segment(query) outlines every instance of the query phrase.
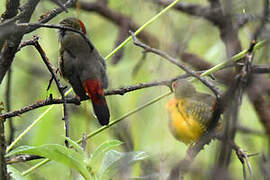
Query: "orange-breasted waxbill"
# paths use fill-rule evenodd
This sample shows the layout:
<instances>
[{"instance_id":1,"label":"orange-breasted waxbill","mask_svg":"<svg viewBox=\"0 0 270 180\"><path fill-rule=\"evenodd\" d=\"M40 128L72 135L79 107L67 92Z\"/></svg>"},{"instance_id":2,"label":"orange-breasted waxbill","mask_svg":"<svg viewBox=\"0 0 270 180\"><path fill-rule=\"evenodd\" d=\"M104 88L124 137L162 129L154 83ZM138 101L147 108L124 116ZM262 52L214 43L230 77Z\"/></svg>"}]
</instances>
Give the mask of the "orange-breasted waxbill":
<instances>
[{"instance_id":1,"label":"orange-breasted waxbill","mask_svg":"<svg viewBox=\"0 0 270 180\"><path fill-rule=\"evenodd\" d=\"M195 88L192 83L184 79L180 79L173 83L174 94L174 98L173 98L165 105L169 113L169 126L172 133L176 139L185 143L185 144L189 144L197 141L207 129L210 122L213 111L213 107L215 102L215 97L209 94L197 92Z\"/></svg>"},{"instance_id":2,"label":"orange-breasted waxbill","mask_svg":"<svg viewBox=\"0 0 270 180\"><path fill-rule=\"evenodd\" d=\"M101 125L106 125L109 123L110 115L109 109L106 102L103 89L108 88L108 79L106 73L106 65L104 60L91 42L90 46L85 39L78 33L63 29L59 30L60 54L59 66L60 68L60 73L64 78L68 80L77 96L82 100L86 99L88 95L92 102L93 108L98 120ZM68 27L82 32L86 35L86 30L84 24L77 18L70 17L61 21L60 25L64 27Z\"/></svg>"}]
</instances>

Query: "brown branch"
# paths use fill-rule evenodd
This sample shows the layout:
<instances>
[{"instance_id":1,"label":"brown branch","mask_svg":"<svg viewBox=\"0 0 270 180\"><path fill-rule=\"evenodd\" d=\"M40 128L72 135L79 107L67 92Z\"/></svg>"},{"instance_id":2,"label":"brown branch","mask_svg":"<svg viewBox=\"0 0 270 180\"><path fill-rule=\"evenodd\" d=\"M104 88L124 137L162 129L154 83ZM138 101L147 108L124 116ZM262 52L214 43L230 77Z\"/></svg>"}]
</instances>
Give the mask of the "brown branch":
<instances>
[{"instance_id":1,"label":"brown branch","mask_svg":"<svg viewBox=\"0 0 270 180\"><path fill-rule=\"evenodd\" d=\"M235 79L232 84L229 88L226 95L230 96L229 101L227 101L228 107L228 109L225 114L227 120L225 124L224 138L225 138L221 145L221 149L218 162L218 167L220 170L215 173L214 176L219 176L220 174L228 171L228 167L231 159L232 149L232 147L228 146L228 142L234 142L235 134L236 136L238 118L239 108L242 102L242 100L243 94L247 87L250 80L251 74L252 76L251 69L254 54L253 50L255 42L252 41L249 48L248 52L244 58L244 63L241 68L239 72L235 77Z\"/></svg>"},{"instance_id":2,"label":"brown branch","mask_svg":"<svg viewBox=\"0 0 270 180\"><path fill-rule=\"evenodd\" d=\"M8 164L12 164L21 162L25 162L33 160L35 160L43 158L43 157L38 156L34 155L30 155L24 154L23 155L19 155L13 156L6 158L6 163Z\"/></svg>"},{"instance_id":3,"label":"brown branch","mask_svg":"<svg viewBox=\"0 0 270 180\"><path fill-rule=\"evenodd\" d=\"M2 41L6 41L4 46L0 54L0 85L6 73L10 67L12 63L16 53L21 40L22 39L24 34L22 33L18 33L16 29L13 29L8 28L4 27L1 31L0 35L0 40ZM17 22L21 23L25 23L30 21L31 16L35 9L35 8L39 2L39 0L28 0L22 7L21 9L23 10L21 14L25 15ZM7 24L7 27L8 27L12 24L7 23L3 23L3 24ZM12 32L12 30L13 30L17 33L12 34L8 32ZM9 34L5 36L6 37L1 36L3 34ZM15 23L14 21L13 24Z\"/></svg>"},{"instance_id":4,"label":"brown branch","mask_svg":"<svg viewBox=\"0 0 270 180\"><path fill-rule=\"evenodd\" d=\"M204 59L195 54L187 52L182 52L180 56L182 61L192 66L194 69L199 70L206 70L212 68L213 66L212 64L208 62ZM220 70L216 72L213 73L214 77L221 81L223 83L227 85L229 85L231 82L233 78L233 71L229 69L223 69L225 70Z\"/></svg>"},{"instance_id":5,"label":"brown branch","mask_svg":"<svg viewBox=\"0 0 270 180\"><path fill-rule=\"evenodd\" d=\"M21 44L18 49L20 49L23 47L30 45L34 46L39 53L42 59L52 76L52 78L55 82L60 93L63 101L64 116L62 119L65 123L65 127L66 137L69 137L69 124L67 108L66 103L65 93L64 91L65 87L62 86L59 79L57 77L56 71L54 67L53 67L45 53L45 52L40 45L38 41L38 37L36 36L34 36L32 40L29 40L22 43ZM69 147L69 144L67 140L65 140L66 146Z\"/></svg>"},{"instance_id":6,"label":"brown branch","mask_svg":"<svg viewBox=\"0 0 270 180\"><path fill-rule=\"evenodd\" d=\"M87 43L92 50L94 47L94 45L92 43L86 36L82 31L77 30L73 28L60 26L58 25L49 24L35 23L22 23L17 25L18 28L25 28L26 31L31 30L33 28L38 28L43 27L53 29L59 29L71 31L77 33L81 35ZM32 41L28 42L31 46L31 42ZM25 43L27 43L26 41Z\"/></svg>"},{"instance_id":7,"label":"brown branch","mask_svg":"<svg viewBox=\"0 0 270 180\"><path fill-rule=\"evenodd\" d=\"M247 89L247 93L249 98L255 109L255 110L259 117L261 122L263 125L265 129L267 134L270 135L270 109L268 104L264 95L269 88L268 83L269 85L269 80L264 77L259 76L255 76L253 75L251 80L250 81ZM191 55L183 53L181 57L183 61L189 64L197 70L203 70L211 68L213 65L209 63L205 60L195 55ZM223 82L228 85L230 85L230 83L233 78L233 73L227 70L222 72L218 72L213 75ZM252 73L267 73L269 69L268 65L253 65L251 68Z\"/></svg>"},{"instance_id":8,"label":"brown branch","mask_svg":"<svg viewBox=\"0 0 270 180\"><path fill-rule=\"evenodd\" d=\"M220 116L229 105L230 109L234 110L232 114L232 120L233 128L226 128L225 126L225 139L222 144L220 160L220 164L228 165L229 159L231 152L232 147L228 146L229 142L233 142L234 137L235 133L237 118L238 108L241 102L241 98L243 93L243 89L245 89L247 81L246 81L251 73L250 74L250 69L245 66L251 66L252 55L253 51L252 47L255 47L251 44L250 52L246 56L248 64L243 67L243 74L240 75L235 79L230 87L216 102L209 126L208 124L207 130L195 145L190 146L184 159L179 162L170 172L170 179L183 179L184 175L187 171L194 159L203 148L205 145L210 143L211 141L216 135L215 129L217 126ZM233 101L236 101L234 106L231 105ZM221 165L220 168L224 168ZM226 130L231 130L227 132ZM216 171L219 173L221 171ZM230 132L231 134L227 133Z\"/></svg>"},{"instance_id":9,"label":"brown branch","mask_svg":"<svg viewBox=\"0 0 270 180\"><path fill-rule=\"evenodd\" d=\"M199 75L194 71L186 67L184 64L180 63L180 60L176 59L172 57L168 54L158 49L153 48L139 41L134 34L135 33L130 32L132 36L133 40L133 43L137 46L141 47L142 48L147 52L150 52L158 55L162 57L180 68L188 74L194 77L199 80L211 90L216 96L218 99L221 95L221 94L218 88L216 87L211 83L203 77L202 77Z\"/></svg>"},{"instance_id":10,"label":"brown branch","mask_svg":"<svg viewBox=\"0 0 270 180\"><path fill-rule=\"evenodd\" d=\"M252 68L252 73L270 73L270 66L268 65L253 65Z\"/></svg>"},{"instance_id":11,"label":"brown branch","mask_svg":"<svg viewBox=\"0 0 270 180\"><path fill-rule=\"evenodd\" d=\"M179 76L166 80L162 81L158 81L147 83L143 83L136 85L132 86L128 86L121 88L110 90L105 91L105 93L104 93L106 96L111 95L123 95L125 94L133 91L151 87L160 86L164 86L171 87L171 83L176 80L182 78L186 78L190 76L190 75L185 74L180 76ZM16 116L20 116L22 114L35 109L49 105L56 104L62 104L64 100L60 99L55 99L49 98L45 100L41 100L37 102L17 110L1 114L0 115L0 119L4 119ZM72 104L79 105L80 103L77 98L73 97L75 98L66 98L66 102L70 104ZM84 99L83 101L86 100L88 99Z\"/></svg>"},{"instance_id":12,"label":"brown branch","mask_svg":"<svg viewBox=\"0 0 270 180\"><path fill-rule=\"evenodd\" d=\"M216 17L212 17L213 14L216 9L213 9L209 6L203 6L199 4L188 3L182 2L178 2L173 8L176 10L180 11L189 15L195 16L198 17L203 17L211 21L214 21L214 19L212 19ZM174 1L170 0L151 0L155 3L164 7L165 7L172 3ZM216 18L218 18L217 16Z\"/></svg>"},{"instance_id":13,"label":"brown branch","mask_svg":"<svg viewBox=\"0 0 270 180\"><path fill-rule=\"evenodd\" d=\"M33 44L35 48L36 48L40 55L47 68L51 74L57 86L59 92L60 92L63 102L63 106L64 116L62 119L65 123L65 136L69 138L69 121L67 108L65 95L64 88L61 84L59 78L58 80L56 72L54 69L48 58L45 53L45 52L40 45L36 36L34 36L34 41L33 39L34 44ZM67 140L65 140L65 143L68 148L69 146L69 144Z\"/></svg>"},{"instance_id":14,"label":"brown branch","mask_svg":"<svg viewBox=\"0 0 270 180\"><path fill-rule=\"evenodd\" d=\"M63 104L63 100L61 99L48 99L44 100L41 100L33 104L29 105L26 106L17 110L10 112L4 113L0 115L0 119L4 119L12 117L19 116L22 114L35 109L49 105L56 104ZM76 98L68 98L67 101L67 103L77 104L76 105L80 103Z\"/></svg>"},{"instance_id":15,"label":"brown branch","mask_svg":"<svg viewBox=\"0 0 270 180\"><path fill-rule=\"evenodd\" d=\"M4 121L0 121L0 178L1 180L5 180L9 179L8 176L7 172L7 168L5 159L6 149L5 138L5 134ZM0 115L2 110L0 108ZM1 106L3 105L2 103Z\"/></svg>"},{"instance_id":16,"label":"brown branch","mask_svg":"<svg viewBox=\"0 0 270 180\"><path fill-rule=\"evenodd\" d=\"M236 127L239 133L248 134L259 136L265 136L266 134L266 133L262 131L249 128L241 125L237 125Z\"/></svg>"}]
</instances>

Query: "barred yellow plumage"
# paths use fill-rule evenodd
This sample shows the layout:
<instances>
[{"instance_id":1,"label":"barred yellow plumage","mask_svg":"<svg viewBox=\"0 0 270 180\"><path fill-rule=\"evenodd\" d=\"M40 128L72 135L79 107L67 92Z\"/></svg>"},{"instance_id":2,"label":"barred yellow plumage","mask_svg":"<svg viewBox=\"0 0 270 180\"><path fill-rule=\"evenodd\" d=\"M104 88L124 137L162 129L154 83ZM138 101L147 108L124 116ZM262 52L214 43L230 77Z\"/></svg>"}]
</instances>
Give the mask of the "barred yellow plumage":
<instances>
[{"instance_id":1,"label":"barred yellow plumage","mask_svg":"<svg viewBox=\"0 0 270 180\"><path fill-rule=\"evenodd\" d=\"M174 82L173 86L175 94L175 97L170 100L166 105L166 107L169 113L169 120L170 118L169 125L170 129L175 138L183 142L188 145L189 144L197 141L206 130L209 123L211 119L215 98L209 94L197 92L195 88L189 81L181 79Z\"/></svg>"}]
</instances>

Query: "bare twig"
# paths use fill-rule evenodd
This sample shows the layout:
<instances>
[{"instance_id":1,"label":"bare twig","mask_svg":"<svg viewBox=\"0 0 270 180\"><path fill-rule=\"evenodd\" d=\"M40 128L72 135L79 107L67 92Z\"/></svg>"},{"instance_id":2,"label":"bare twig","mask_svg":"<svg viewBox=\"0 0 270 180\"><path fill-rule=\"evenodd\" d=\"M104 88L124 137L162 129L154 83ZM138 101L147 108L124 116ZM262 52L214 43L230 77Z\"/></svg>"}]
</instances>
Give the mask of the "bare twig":
<instances>
[{"instance_id":1,"label":"bare twig","mask_svg":"<svg viewBox=\"0 0 270 180\"><path fill-rule=\"evenodd\" d=\"M270 73L270 66L268 65L253 65L252 68L252 73Z\"/></svg>"},{"instance_id":2,"label":"bare twig","mask_svg":"<svg viewBox=\"0 0 270 180\"><path fill-rule=\"evenodd\" d=\"M236 127L238 131L239 132L241 133L254 135L261 136L265 136L266 134L265 132L249 128L241 125L237 125Z\"/></svg>"},{"instance_id":3,"label":"bare twig","mask_svg":"<svg viewBox=\"0 0 270 180\"><path fill-rule=\"evenodd\" d=\"M6 158L6 163L8 164L12 164L20 162L25 162L29 161L44 158L39 156L34 155L30 155L24 154L23 155L19 155L13 156Z\"/></svg>"},{"instance_id":4,"label":"bare twig","mask_svg":"<svg viewBox=\"0 0 270 180\"><path fill-rule=\"evenodd\" d=\"M245 167L247 164L247 167L251 178L252 177L253 179L253 173L250 162L249 163L248 157L251 155L249 155L243 151L240 147L233 142L231 143L230 144L233 149L234 149L236 154L238 158L242 164L243 168L243 176L245 180L247 179L246 171L246 167ZM257 153L256 154L257 156Z\"/></svg>"},{"instance_id":5,"label":"bare twig","mask_svg":"<svg viewBox=\"0 0 270 180\"><path fill-rule=\"evenodd\" d=\"M65 123L65 136L69 138L69 123L68 114L65 95L63 86L61 85L60 81L57 77L56 71L55 70L51 64L49 60L44 51L40 45L37 38L36 37L36 41L34 41L34 45L37 50L40 54L40 57L41 55L43 61L50 72L57 86L59 92L60 92L63 102L63 107L64 115L62 119ZM69 146L69 144L67 140L65 140L65 143L68 148Z\"/></svg>"},{"instance_id":6,"label":"bare twig","mask_svg":"<svg viewBox=\"0 0 270 180\"><path fill-rule=\"evenodd\" d=\"M180 63L180 60L174 58L162 51L158 49L153 48L139 41L136 37L133 32L130 32L131 36L132 34L133 41L135 45L140 47L144 49L146 52L150 52L156 54L160 56L177 66L183 70L188 74L194 77L199 80L205 85L215 94L217 98L220 98L221 94L221 93L217 87L216 87L211 83L204 78L199 75L194 71L186 67L184 64Z\"/></svg>"},{"instance_id":7,"label":"bare twig","mask_svg":"<svg viewBox=\"0 0 270 180\"><path fill-rule=\"evenodd\" d=\"M0 121L0 179L5 180L9 179L8 176L7 172L7 168L5 158L6 151L5 136L4 121ZM0 105L1 106L4 104ZM0 112L1 114L1 109Z\"/></svg>"},{"instance_id":8,"label":"bare twig","mask_svg":"<svg viewBox=\"0 0 270 180\"><path fill-rule=\"evenodd\" d=\"M28 45L32 45L36 48L40 55L42 59L52 76L52 78L55 82L60 93L63 101L64 116L62 119L65 123L65 127L66 137L69 137L69 125L68 114L66 104L67 103L66 100L64 90L64 86L61 85L60 81L57 77L56 71L54 67L53 67L45 53L45 52L40 45L38 41L38 37L36 36L34 36L32 40L29 40L22 43L19 47L19 49L23 47ZM67 148L69 145L68 141L66 139L65 141Z\"/></svg>"},{"instance_id":9,"label":"bare twig","mask_svg":"<svg viewBox=\"0 0 270 180\"><path fill-rule=\"evenodd\" d=\"M25 28L26 32L28 28L30 31L33 28L38 28L42 27L56 29L66 30L70 31L75 32L81 35L88 44L91 49L95 48L94 47L94 46L91 42L85 35L82 31L77 30L73 28L60 26L58 25L49 24L35 23L22 23L17 25L18 28Z\"/></svg>"}]
</instances>

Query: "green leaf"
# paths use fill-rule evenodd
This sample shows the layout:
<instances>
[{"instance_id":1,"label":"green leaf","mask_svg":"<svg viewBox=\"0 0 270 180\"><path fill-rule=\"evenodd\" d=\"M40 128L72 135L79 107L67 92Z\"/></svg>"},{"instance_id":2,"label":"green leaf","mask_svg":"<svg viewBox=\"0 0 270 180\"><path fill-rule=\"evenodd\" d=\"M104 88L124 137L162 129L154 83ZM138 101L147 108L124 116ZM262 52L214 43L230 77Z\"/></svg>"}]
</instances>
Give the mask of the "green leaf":
<instances>
[{"instance_id":1,"label":"green leaf","mask_svg":"<svg viewBox=\"0 0 270 180\"><path fill-rule=\"evenodd\" d=\"M5 156L9 156L17 154L32 154L48 158L55 161L63 164L78 171L85 179L91 179L91 176L87 169L86 163L84 157L84 155L77 152L72 149L69 149L64 146L55 144L45 144L47 145L36 146L38 147L26 146L21 146L13 150Z\"/></svg>"},{"instance_id":2,"label":"green leaf","mask_svg":"<svg viewBox=\"0 0 270 180\"><path fill-rule=\"evenodd\" d=\"M104 154L113 148L118 146L124 143L118 140L110 140L108 141L107 141L103 143L99 146L98 147L91 155L88 166L89 166L95 171L97 171L98 167L98 163L99 165L102 160L104 155Z\"/></svg>"},{"instance_id":3,"label":"green leaf","mask_svg":"<svg viewBox=\"0 0 270 180\"><path fill-rule=\"evenodd\" d=\"M8 172L13 179L18 180L25 180L30 179L26 177L21 175L21 174L17 169L10 165L8 165L7 168Z\"/></svg>"},{"instance_id":4,"label":"green leaf","mask_svg":"<svg viewBox=\"0 0 270 180\"><path fill-rule=\"evenodd\" d=\"M107 152L104 158L103 164L101 169L99 173L100 179L109 179L112 177L121 169L127 168L129 166L135 163L148 157L148 156L145 152L139 151L141 152L128 152L124 153L113 150Z\"/></svg>"},{"instance_id":5,"label":"green leaf","mask_svg":"<svg viewBox=\"0 0 270 180\"><path fill-rule=\"evenodd\" d=\"M71 139L67 137L64 138L69 142L72 147L73 148L79 153L83 155L84 155L84 159L88 158L87 154L79 144Z\"/></svg>"}]
</instances>

